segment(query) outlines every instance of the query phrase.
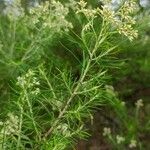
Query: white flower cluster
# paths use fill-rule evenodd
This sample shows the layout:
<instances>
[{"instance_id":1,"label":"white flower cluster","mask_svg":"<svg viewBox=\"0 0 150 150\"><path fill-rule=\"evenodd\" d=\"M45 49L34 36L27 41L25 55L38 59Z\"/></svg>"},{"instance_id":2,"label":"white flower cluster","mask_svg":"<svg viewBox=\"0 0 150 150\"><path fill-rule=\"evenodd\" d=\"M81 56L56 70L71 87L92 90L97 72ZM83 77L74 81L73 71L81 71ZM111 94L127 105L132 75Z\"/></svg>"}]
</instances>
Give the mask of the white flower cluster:
<instances>
[{"instance_id":1,"label":"white flower cluster","mask_svg":"<svg viewBox=\"0 0 150 150\"><path fill-rule=\"evenodd\" d=\"M72 28L72 24L66 20L66 16L68 15L69 11L69 9L63 5L63 4L58 1L53 0L50 2L48 1L44 2L36 7L31 8L29 12L30 12L30 16L29 16L31 20L31 24L37 25L36 24L42 25L43 28L53 29L58 32L62 30L68 30L68 28Z\"/></svg>"},{"instance_id":2,"label":"white flower cluster","mask_svg":"<svg viewBox=\"0 0 150 150\"><path fill-rule=\"evenodd\" d=\"M135 31L132 26L136 23L135 19L132 17L131 16L137 9L138 7L136 3L135 4L134 0L128 0L126 1L125 1L123 5L119 10L115 12L115 11L111 9L109 5L103 5L101 11L99 8L99 11L101 15L105 21L109 22L117 28L117 30L119 33L124 35L128 37L131 42L133 39L138 37L138 33L136 29Z\"/></svg>"},{"instance_id":3,"label":"white flower cluster","mask_svg":"<svg viewBox=\"0 0 150 150\"><path fill-rule=\"evenodd\" d=\"M76 13L82 13L89 19L94 19L92 18L96 17L97 11L97 9L87 8L87 2L83 1L85 0L80 0L80 2L78 2L78 5Z\"/></svg>"},{"instance_id":4,"label":"white flower cluster","mask_svg":"<svg viewBox=\"0 0 150 150\"><path fill-rule=\"evenodd\" d=\"M0 126L2 126L2 128L0 132L0 136L4 136L15 135L18 133L19 129L19 120L18 116L14 115L13 113L9 113L8 115L8 119L4 122L0 122Z\"/></svg>"},{"instance_id":5,"label":"white flower cluster","mask_svg":"<svg viewBox=\"0 0 150 150\"><path fill-rule=\"evenodd\" d=\"M135 148L137 145L137 141L133 139L130 141L129 148Z\"/></svg>"},{"instance_id":6,"label":"white flower cluster","mask_svg":"<svg viewBox=\"0 0 150 150\"><path fill-rule=\"evenodd\" d=\"M104 127L103 132L103 136L110 136L111 132L111 129L106 127Z\"/></svg>"},{"instance_id":7,"label":"white flower cluster","mask_svg":"<svg viewBox=\"0 0 150 150\"><path fill-rule=\"evenodd\" d=\"M135 104L137 108L143 107L144 106L143 101L142 99L139 99Z\"/></svg>"},{"instance_id":8,"label":"white flower cluster","mask_svg":"<svg viewBox=\"0 0 150 150\"><path fill-rule=\"evenodd\" d=\"M105 85L106 92L111 95L114 96L116 96L116 93L113 86L111 85Z\"/></svg>"},{"instance_id":9,"label":"white flower cluster","mask_svg":"<svg viewBox=\"0 0 150 150\"><path fill-rule=\"evenodd\" d=\"M21 5L21 0L12 0L14 1L10 0L5 0L4 2L6 6L7 7L3 10L3 14L8 16L10 18L8 19L15 20L19 18L24 16L24 10Z\"/></svg>"},{"instance_id":10,"label":"white flower cluster","mask_svg":"<svg viewBox=\"0 0 150 150\"><path fill-rule=\"evenodd\" d=\"M17 85L21 87L23 89L29 90L31 94L36 95L38 95L40 92L40 90L37 86L41 85L40 84L40 83L35 76L35 73L31 70L29 70L25 75L21 76L20 75L17 79Z\"/></svg>"},{"instance_id":11,"label":"white flower cluster","mask_svg":"<svg viewBox=\"0 0 150 150\"><path fill-rule=\"evenodd\" d=\"M115 140L116 139L116 144L122 144L126 141L125 137L118 135L115 136L115 139L114 138L111 133L111 129L107 127L104 127L103 132L103 136L108 137L110 138L108 139L112 139ZM135 139L131 139L129 145L128 144L129 148L136 148L137 146L137 141Z\"/></svg>"},{"instance_id":12,"label":"white flower cluster","mask_svg":"<svg viewBox=\"0 0 150 150\"><path fill-rule=\"evenodd\" d=\"M60 124L56 129L56 132L61 132L63 135L68 137L69 135L70 137L71 132L70 132L67 124L65 122L64 124Z\"/></svg>"},{"instance_id":13,"label":"white flower cluster","mask_svg":"<svg viewBox=\"0 0 150 150\"><path fill-rule=\"evenodd\" d=\"M105 20L106 21L107 21L111 23L115 23L116 21L115 14L116 16L115 11L112 10L108 5L104 5L103 7L102 5L102 9L103 10L99 9L100 13L103 17Z\"/></svg>"},{"instance_id":14,"label":"white flower cluster","mask_svg":"<svg viewBox=\"0 0 150 150\"><path fill-rule=\"evenodd\" d=\"M119 135L116 136L117 144L120 144L124 142L125 140L125 138Z\"/></svg>"}]
</instances>

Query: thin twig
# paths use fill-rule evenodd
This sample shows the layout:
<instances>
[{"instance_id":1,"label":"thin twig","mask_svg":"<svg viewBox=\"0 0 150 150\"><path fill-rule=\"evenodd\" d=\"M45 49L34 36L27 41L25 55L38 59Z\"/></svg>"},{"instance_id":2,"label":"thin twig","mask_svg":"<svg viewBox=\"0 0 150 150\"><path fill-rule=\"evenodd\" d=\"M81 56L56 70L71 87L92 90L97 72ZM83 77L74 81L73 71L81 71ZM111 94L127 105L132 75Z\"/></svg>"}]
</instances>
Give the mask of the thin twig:
<instances>
[{"instance_id":1,"label":"thin twig","mask_svg":"<svg viewBox=\"0 0 150 150\"><path fill-rule=\"evenodd\" d=\"M87 64L83 73L82 73L77 85L74 89L71 96L70 97L67 102L65 106L60 112L59 116L58 117L54 122L49 130L44 134L43 139L47 138L49 136L56 126L65 113L69 106L69 105L73 99L76 95L86 76L89 70L91 63L93 60L94 55L96 51L99 47L100 44L104 42L103 41L105 40L105 36L103 40L103 37L102 39L103 32L104 20L102 24L102 29L99 34L98 39L93 50L92 50L90 58L88 58Z\"/></svg>"}]
</instances>

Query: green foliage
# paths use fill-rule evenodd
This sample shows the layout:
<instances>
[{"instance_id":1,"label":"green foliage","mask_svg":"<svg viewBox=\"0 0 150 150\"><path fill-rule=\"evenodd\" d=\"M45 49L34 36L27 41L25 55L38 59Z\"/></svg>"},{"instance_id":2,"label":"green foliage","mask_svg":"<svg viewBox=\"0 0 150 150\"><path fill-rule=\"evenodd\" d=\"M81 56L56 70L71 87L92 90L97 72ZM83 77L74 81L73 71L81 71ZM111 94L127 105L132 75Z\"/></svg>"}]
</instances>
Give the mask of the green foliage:
<instances>
[{"instance_id":1,"label":"green foliage","mask_svg":"<svg viewBox=\"0 0 150 150\"><path fill-rule=\"evenodd\" d=\"M1 14L0 19L0 73L1 77L0 82L1 83L0 90L0 104L4 107L0 107L0 149L32 149L55 150L73 149L77 139L87 139L89 135L85 127L86 120L90 119L95 111L105 105L109 108L111 107L119 119L120 132L117 138L119 142L114 141L114 137L110 136L110 130L106 129L104 135L108 135L115 148L124 148L124 145L118 145L126 140L125 146L128 144L136 145L138 138L137 134L139 126L138 118L140 105L142 107L142 102L137 103L135 117L128 117L128 108L119 100L109 84L111 80L112 70L120 65L118 60L116 59L118 52L125 45L115 40L121 38L124 42L126 38L131 42L137 37L137 30L134 29L135 21L132 16L137 10L137 4L133 1L124 2L118 10L112 10L109 6L110 4L107 0L102 8L91 8L95 5L95 1L91 5L81 0L80 2L72 1L46 1L35 7L27 9L25 13L19 0L16 0L14 4L8 5L5 9L5 14ZM146 118L146 126L139 128L143 131L149 131L149 119ZM126 130L127 134L123 135Z\"/></svg>"}]
</instances>

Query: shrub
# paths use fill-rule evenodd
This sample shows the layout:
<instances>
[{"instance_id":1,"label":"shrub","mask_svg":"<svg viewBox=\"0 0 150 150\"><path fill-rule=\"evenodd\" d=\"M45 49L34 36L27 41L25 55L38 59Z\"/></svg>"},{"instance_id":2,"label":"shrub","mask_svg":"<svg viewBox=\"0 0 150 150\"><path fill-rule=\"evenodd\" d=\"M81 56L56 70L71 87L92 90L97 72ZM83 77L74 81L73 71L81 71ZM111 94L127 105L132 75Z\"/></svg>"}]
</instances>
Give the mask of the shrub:
<instances>
[{"instance_id":1,"label":"shrub","mask_svg":"<svg viewBox=\"0 0 150 150\"><path fill-rule=\"evenodd\" d=\"M127 113L122 105L122 103L112 91L112 87L107 85L111 79L109 72L112 68L118 67L118 62L116 58L120 43L115 43L115 37L120 37L123 41L126 37L130 42L139 36L134 26L136 22L132 16L136 12L138 7L134 1L126 1L116 9L111 9L110 2L106 1L104 5L100 8L94 8L82 0L78 2L74 1L70 1L62 2L53 0L44 2L33 7L27 8L26 13L23 8L20 1L17 0L12 3L8 3L1 16L0 31L1 40L0 43L0 53L1 87L1 104L6 107L2 107L1 116L0 145L1 149L39 149L48 150L46 149L60 150L72 148L76 139L83 138L87 138L89 135L85 128L86 119L90 119L94 111L102 106L111 104L119 117L124 116L127 118ZM118 134L117 139L118 144L126 140ZM135 139L131 139L131 146L136 145ZM108 132L110 130L104 129Z\"/></svg>"}]
</instances>

